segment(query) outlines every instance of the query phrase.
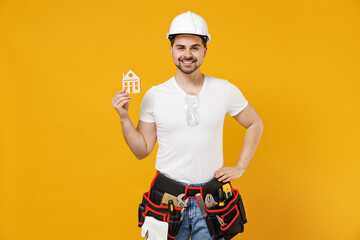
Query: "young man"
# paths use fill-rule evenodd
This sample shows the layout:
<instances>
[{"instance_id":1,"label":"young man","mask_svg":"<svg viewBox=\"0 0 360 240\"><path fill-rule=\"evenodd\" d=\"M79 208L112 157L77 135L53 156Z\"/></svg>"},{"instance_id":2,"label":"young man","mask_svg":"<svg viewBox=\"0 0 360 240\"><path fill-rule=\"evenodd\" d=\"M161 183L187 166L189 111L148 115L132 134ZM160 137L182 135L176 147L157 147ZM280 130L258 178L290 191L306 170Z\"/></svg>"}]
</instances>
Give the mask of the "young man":
<instances>
[{"instance_id":1,"label":"young man","mask_svg":"<svg viewBox=\"0 0 360 240\"><path fill-rule=\"evenodd\" d=\"M112 99L112 104L120 116L123 135L131 150L138 159L144 158L150 154L157 139L159 146L155 166L158 171L168 177L187 186L201 186L215 177L219 182L227 182L240 178L245 171L259 143L263 130L262 120L255 110L248 102L237 87L226 80L211 77L200 72L200 67L205 57L210 39L206 22L202 17L189 11L178 16L172 22L168 38L171 42L170 51L174 62L177 67L176 75L167 81L148 90L143 99L141 105L140 119L136 129L128 115L130 97L125 90L118 91ZM245 135L241 153L235 165L228 167L223 167L223 153L222 140L224 119L227 112L247 129ZM195 240L213 239L210 235L204 219L197 204L196 199L190 198L187 205L183 221L176 239L182 240L191 238Z\"/></svg>"}]
</instances>

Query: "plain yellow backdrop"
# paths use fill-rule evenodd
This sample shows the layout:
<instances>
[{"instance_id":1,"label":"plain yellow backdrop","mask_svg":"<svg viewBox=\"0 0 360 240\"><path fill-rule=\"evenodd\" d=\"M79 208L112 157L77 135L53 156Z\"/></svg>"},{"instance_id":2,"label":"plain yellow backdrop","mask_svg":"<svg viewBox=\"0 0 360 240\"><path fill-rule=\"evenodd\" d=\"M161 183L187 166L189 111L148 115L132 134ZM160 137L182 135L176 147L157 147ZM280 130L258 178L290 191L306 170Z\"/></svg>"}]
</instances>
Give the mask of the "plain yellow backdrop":
<instances>
[{"instance_id":1,"label":"plain yellow backdrop","mask_svg":"<svg viewBox=\"0 0 360 240\"><path fill-rule=\"evenodd\" d=\"M171 58L166 35L173 17L189 10L205 17L212 37L201 71L212 76L226 79L238 86L263 119L264 131L260 144L245 174L233 183L243 197L248 219L245 231L233 239L262 240L360 240L360 181L359 142L360 102L359 98L360 62L360 2L355 0L195 1L135 1L35 0L31 1L1 0L0 5L0 144L0 240L96 240L141 239L140 229L137 225L137 208L155 173L156 148L147 159L139 161L132 154L122 136L119 117L111 104L111 99L121 88L122 73L132 69L141 79L142 93L132 95L130 112L133 123L137 124L142 96L152 86L165 81L175 74L176 68ZM224 131L224 152L226 165L233 165L240 154L245 129L227 115Z\"/></svg>"}]
</instances>

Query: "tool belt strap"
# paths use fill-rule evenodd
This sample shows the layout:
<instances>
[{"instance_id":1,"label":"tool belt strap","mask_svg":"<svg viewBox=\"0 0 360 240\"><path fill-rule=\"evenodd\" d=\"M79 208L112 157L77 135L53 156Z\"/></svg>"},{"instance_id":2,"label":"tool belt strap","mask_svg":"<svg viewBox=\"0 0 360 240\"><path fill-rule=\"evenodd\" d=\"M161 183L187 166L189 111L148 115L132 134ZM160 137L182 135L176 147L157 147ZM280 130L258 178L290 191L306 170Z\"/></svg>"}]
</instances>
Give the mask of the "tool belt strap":
<instances>
[{"instance_id":1,"label":"tool belt strap","mask_svg":"<svg viewBox=\"0 0 360 240\"><path fill-rule=\"evenodd\" d=\"M201 193L202 197L209 193L213 195L217 195L219 189L224 184L220 182L215 178L210 181L199 187L186 186L182 183L176 181L170 178L159 172L158 171L151 185L150 189L151 195L158 193L164 193L166 192L175 196L177 196L180 194L185 193L184 199L189 198L195 198L196 193ZM152 196L149 197L153 200Z\"/></svg>"}]
</instances>

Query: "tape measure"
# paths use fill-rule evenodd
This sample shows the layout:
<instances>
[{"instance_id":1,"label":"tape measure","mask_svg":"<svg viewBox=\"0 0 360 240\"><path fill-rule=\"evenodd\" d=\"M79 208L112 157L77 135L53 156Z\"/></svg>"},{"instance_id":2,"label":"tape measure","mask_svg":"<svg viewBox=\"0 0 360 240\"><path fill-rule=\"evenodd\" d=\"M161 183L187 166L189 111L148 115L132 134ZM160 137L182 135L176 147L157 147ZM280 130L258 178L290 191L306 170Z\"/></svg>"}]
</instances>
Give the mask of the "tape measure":
<instances>
[{"instance_id":1,"label":"tape measure","mask_svg":"<svg viewBox=\"0 0 360 240\"><path fill-rule=\"evenodd\" d=\"M223 185L222 188L222 189L225 194L226 199L230 198L233 194L231 188L230 184L228 183L227 183Z\"/></svg>"}]
</instances>

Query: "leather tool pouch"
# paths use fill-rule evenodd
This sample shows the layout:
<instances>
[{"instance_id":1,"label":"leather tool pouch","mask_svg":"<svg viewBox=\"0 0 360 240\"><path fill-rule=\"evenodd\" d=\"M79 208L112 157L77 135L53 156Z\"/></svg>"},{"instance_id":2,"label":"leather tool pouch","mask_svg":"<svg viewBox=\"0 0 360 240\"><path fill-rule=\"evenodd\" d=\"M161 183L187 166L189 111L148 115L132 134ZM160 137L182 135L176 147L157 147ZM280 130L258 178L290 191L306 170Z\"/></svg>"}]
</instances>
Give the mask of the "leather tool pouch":
<instances>
[{"instance_id":1,"label":"leather tool pouch","mask_svg":"<svg viewBox=\"0 0 360 240\"><path fill-rule=\"evenodd\" d=\"M163 196L165 192L176 196L183 190L180 185L177 190L178 185L174 184L169 184L168 179L165 179L163 175L157 174L152 183L149 191L144 193L142 201L139 206L138 215L138 226L142 227L146 216L150 216L160 221L168 222L168 240L176 239L175 238L181 226L181 213L182 208L175 207L172 215L169 212L169 207L160 205Z\"/></svg>"},{"instance_id":2,"label":"leather tool pouch","mask_svg":"<svg viewBox=\"0 0 360 240\"><path fill-rule=\"evenodd\" d=\"M239 233L244 232L244 225L247 221L244 207L242 199L237 189L232 189L233 193L233 197L227 202L225 206L221 207L217 206L213 207L214 208L207 209L208 215L209 216L205 217L208 228L211 235L214 239L221 239L223 236L227 240L232 238ZM220 217L225 224L221 226L218 220L217 216Z\"/></svg>"}]
</instances>

